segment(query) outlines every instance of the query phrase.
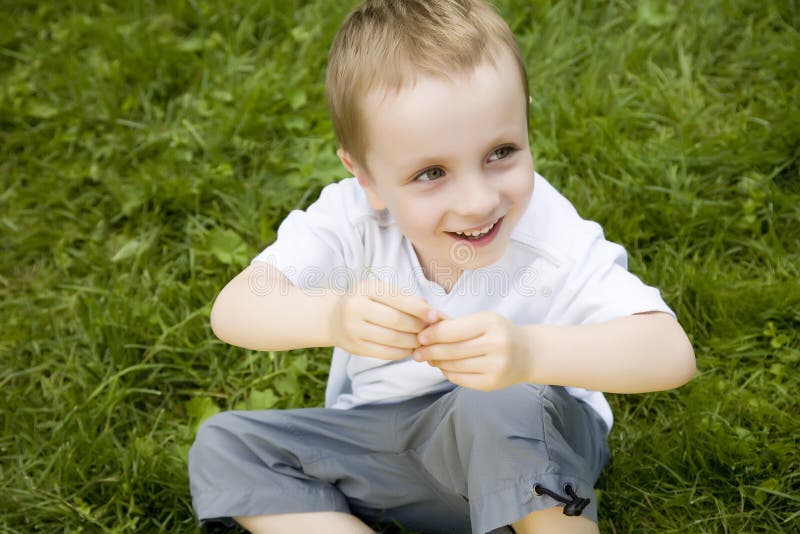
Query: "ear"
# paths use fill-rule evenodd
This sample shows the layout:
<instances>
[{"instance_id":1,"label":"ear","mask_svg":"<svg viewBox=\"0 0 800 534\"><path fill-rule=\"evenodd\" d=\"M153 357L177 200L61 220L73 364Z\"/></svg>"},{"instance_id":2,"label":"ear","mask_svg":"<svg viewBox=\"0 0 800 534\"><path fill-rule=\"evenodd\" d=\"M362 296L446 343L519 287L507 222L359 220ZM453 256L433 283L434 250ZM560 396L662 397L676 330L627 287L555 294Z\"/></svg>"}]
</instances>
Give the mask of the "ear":
<instances>
[{"instance_id":1,"label":"ear","mask_svg":"<svg viewBox=\"0 0 800 534\"><path fill-rule=\"evenodd\" d=\"M335 152L344 166L353 176L358 176L357 168L355 164L353 159L349 153L342 148L340 148Z\"/></svg>"},{"instance_id":2,"label":"ear","mask_svg":"<svg viewBox=\"0 0 800 534\"><path fill-rule=\"evenodd\" d=\"M386 208L385 204L379 196L377 192L375 184L349 153L342 148L339 148L336 153L344 166L351 174L357 178L358 182L364 190L370 206L376 210L381 210Z\"/></svg>"}]
</instances>

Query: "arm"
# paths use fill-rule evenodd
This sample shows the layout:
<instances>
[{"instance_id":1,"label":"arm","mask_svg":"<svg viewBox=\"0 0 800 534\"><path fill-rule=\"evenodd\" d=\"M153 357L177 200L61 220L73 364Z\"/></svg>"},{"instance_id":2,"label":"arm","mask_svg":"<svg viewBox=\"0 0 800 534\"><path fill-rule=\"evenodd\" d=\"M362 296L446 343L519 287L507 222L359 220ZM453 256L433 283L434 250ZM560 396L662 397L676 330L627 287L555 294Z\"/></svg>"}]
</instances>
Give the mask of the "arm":
<instances>
[{"instance_id":1,"label":"arm","mask_svg":"<svg viewBox=\"0 0 800 534\"><path fill-rule=\"evenodd\" d=\"M264 262L248 266L225 286L216 298L210 314L211 327L215 335L224 342L244 348L265 351L276 351L312 347L324 347L333 345L328 329L329 318L339 296L332 291L315 290L314 296L298 288L279 270ZM252 283L257 276L257 284Z\"/></svg>"},{"instance_id":2,"label":"arm","mask_svg":"<svg viewBox=\"0 0 800 534\"><path fill-rule=\"evenodd\" d=\"M436 319L437 312L419 297L400 294L382 281L367 279L357 284L346 293L318 288L313 288L313 293L297 287L280 270L265 262L255 262L246 268L225 286L214 303L211 313L211 327L218 338L228 343L249 349L265 351L281 351L301 348L338 346L352 354L384 359L404 359L418 346L416 334Z\"/></svg>"},{"instance_id":3,"label":"arm","mask_svg":"<svg viewBox=\"0 0 800 534\"><path fill-rule=\"evenodd\" d=\"M694 351L683 329L671 315L659 312L649 312L615 319L604 323L574 326L530 325L522 327L527 354L531 355L528 382L577 387L614 393L639 393L676 388L686 383L696 372Z\"/></svg>"}]
</instances>

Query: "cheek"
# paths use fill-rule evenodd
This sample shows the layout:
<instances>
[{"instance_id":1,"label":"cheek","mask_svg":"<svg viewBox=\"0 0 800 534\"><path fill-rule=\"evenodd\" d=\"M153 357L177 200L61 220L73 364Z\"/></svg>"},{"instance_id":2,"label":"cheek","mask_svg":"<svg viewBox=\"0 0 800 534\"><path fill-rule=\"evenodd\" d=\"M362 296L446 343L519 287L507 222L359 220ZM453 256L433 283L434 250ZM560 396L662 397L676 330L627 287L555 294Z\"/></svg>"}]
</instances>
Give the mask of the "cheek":
<instances>
[{"instance_id":1,"label":"cheek","mask_svg":"<svg viewBox=\"0 0 800 534\"><path fill-rule=\"evenodd\" d=\"M516 196L516 200L520 200L523 198L528 198L532 193L534 186L534 171L532 163L525 165L521 165L515 172L512 186L513 192Z\"/></svg>"},{"instance_id":2,"label":"cheek","mask_svg":"<svg viewBox=\"0 0 800 534\"><path fill-rule=\"evenodd\" d=\"M430 235L431 231L440 227L440 217L443 209L440 202L436 202L430 195L424 198L418 197L404 199L402 205L406 207L394 213L395 218L402 230L404 234L410 237L420 237L424 238Z\"/></svg>"},{"instance_id":3,"label":"cheek","mask_svg":"<svg viewBox=\"0 0 800 534\"><path fill-rule=\"evenodd\" d=\"M534 188L534 184L533 171L531 171L530 175L525 175L521 181L520 181L518 193L520 199L529 199L532 193Z\"/></svg>"}]
</instances>

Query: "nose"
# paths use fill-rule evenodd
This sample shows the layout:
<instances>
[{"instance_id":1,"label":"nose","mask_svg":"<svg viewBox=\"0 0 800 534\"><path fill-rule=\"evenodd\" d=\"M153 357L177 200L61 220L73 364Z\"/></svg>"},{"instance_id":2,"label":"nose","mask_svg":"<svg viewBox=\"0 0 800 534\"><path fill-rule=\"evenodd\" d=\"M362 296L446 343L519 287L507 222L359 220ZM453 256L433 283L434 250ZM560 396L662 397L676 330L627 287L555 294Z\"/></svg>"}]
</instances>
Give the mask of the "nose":
<instances>
[{"instance_id":1,"label":"nose","mask_svg":"<svg viewBox=\"0 0 800 534\"><path fill-rule=\"evenodd\" d=\"M492 185L491 178L480 172L475 172L460 176L455 180L457 184L454 197L451 201L453 206L451 211L461 216L465 222L484 222L484 220L497 214L497 208L500 202L500 194L496 186Z\"/></svg>"}]
</instances>

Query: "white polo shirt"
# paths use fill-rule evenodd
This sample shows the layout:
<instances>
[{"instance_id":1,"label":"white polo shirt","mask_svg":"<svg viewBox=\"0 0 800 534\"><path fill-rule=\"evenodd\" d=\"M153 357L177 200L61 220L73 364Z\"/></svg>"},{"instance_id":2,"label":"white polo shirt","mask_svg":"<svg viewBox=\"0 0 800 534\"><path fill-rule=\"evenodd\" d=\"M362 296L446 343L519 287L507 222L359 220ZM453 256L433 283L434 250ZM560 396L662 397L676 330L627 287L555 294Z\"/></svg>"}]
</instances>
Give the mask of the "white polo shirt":
<instances>
[{"instance_id":1,"label":"white polo shirt","mask_svg":"<svg viewBox=\"0 0 800 534\"><path fill-rule=\"evenodd\" d=\"M295 286L313 294L315 289L335 289L342 292L369 275L390 282L406 294L417 295L452 319L484 311L494 311L516 324L578 325L603 322L636 313L658 310L676 316L662 299L658 289L648 286L627 270L627 255L623 247L606 240L599 224L581 218L573 206L540 175L536 173L532 198L512 234L504 255L495 264L474 270L465 270L448 294L439 284L426 279L411 243L400 232L388 210L373 210L355 177L325 186L317 200L304 211L294 209L279 226L277 239L251 261L266 261L283 272ZM351 354L335 346L324 400L326 407L345 409L361 404L394 402L455 387L438 369L413 359L385 360ZM588 403L611 428L613 421L611 409L602 393L578 388L567 388L570 394Z\"/></svg>"}]
</instances>

